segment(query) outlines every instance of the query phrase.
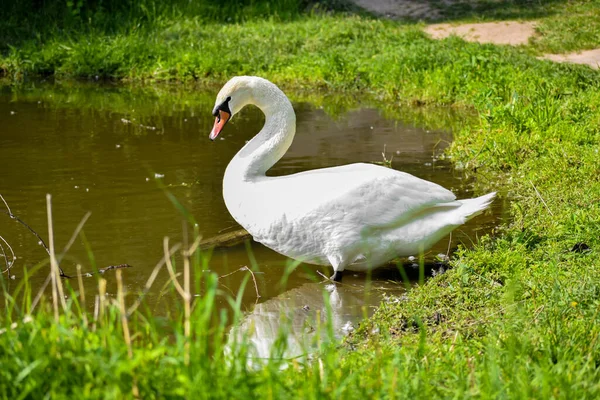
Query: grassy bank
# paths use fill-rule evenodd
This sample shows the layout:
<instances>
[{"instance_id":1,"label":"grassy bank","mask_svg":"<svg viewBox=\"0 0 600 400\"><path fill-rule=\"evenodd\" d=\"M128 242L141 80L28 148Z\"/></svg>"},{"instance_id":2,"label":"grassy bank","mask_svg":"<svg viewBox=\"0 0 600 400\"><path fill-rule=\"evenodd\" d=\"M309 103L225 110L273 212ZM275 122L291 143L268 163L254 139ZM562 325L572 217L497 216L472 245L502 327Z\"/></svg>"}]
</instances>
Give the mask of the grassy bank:
<instances>
[{"instance_id":1,"label":"grassy bank","mask_svg":"<svg viewBox=\"0 0 600 400\"><path fill-rule=\"evenodd\" d=\"M341 0L224 1L220 2L171 0L167 2L148 0L125 2L66 2L42 1L37 13L28 12L35 2L13 0L0 10L0 74L15 82L37 77L102 79L106 78L133 81L221 81L234 74L261 74L292 85L353 86L378 89L385 72L393 72L385 79L400 87L405 75L393 67L413 72L430 68L432 63L452 63L449 59L425 46L416 21L406 21L406 25L348 17L358 9ZM432 3L432 7L439 12L439 20L452 22L512 19L537 19L537 34L523 50L535 54L565 52L600 47L599 0L564 2L512 1L508 4L474 0L445 4ZM426 49L425 53L413 55L416 48ZM434 54L442 58L434 60L427 59ZM453 57L453 50L446 55Z\"/></svg>"},{"instance_id":2,"label":"grassy bank","mask_svg":"<svg viewBox=\"0 0 600 400\"><path fill-rule=\"evenodd\" d=\"M128 341L118 302L104 311L104 320L93 325L94 316L79 313L73 296L56 324L50 302L30 313L26 303L9 304L2 321L6 330L0 336L0 395L7 398L32 397L108 397L133 396L136 389L142 397L302 398L431 397L478 398L597 398L600 391L600 275L600 75L586 67L539 61L521 50L474 44L453 38L432 42L414 27L356 17L318 16L283 22L271 20L228 25L208 25L192 18L172 21L130 33L103 34L82 33L66 45L61 38L35 39L7 52L0 63L11 80L44 73L58 77L113 77L134 80L224 80L235 74L260 74L285 86L343 90L357 97L366 91L392 109L399 104L448 104L475 109L481 117L455 131L455 140L448 154L456 164L474 173L479 191L500 190L512 199L511 221L455 259L454 269L419 286L398 302L387 303L339 348L324 348L310 363L291 362L284 371L277 360L255 371L244 360L244 346L229 360L224 349L223 324L208 324L211 299L217 292L208 279L203 297L194 300L190 331L186 331L184 309L171 323L134 313L127 324L132 339ZM22 323L29 313L33 321Z\"/></svg>"}]
</instances>

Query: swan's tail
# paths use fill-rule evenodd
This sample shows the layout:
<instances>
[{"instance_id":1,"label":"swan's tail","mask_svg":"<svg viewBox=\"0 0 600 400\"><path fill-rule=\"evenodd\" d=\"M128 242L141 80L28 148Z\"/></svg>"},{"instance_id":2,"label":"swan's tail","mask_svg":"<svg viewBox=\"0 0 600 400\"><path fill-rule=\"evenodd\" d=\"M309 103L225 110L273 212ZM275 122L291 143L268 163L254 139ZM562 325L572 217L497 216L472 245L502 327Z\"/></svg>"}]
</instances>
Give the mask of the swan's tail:
<instances>
[{"instance_id":1,"label":"swan's tail","mask_svg":"<svg viewBox=\"0 0 600 400\"><path fill-rule=\"evenodd\" d=\"M492 192L483 196L471 199L458 200L459 203L462 203L462 206L457 210L460 214L460 216L464 219L461 224L476 216L480 214L489 207L491 203L496 197L496 192Z\"/></svg>"}]
</instances>

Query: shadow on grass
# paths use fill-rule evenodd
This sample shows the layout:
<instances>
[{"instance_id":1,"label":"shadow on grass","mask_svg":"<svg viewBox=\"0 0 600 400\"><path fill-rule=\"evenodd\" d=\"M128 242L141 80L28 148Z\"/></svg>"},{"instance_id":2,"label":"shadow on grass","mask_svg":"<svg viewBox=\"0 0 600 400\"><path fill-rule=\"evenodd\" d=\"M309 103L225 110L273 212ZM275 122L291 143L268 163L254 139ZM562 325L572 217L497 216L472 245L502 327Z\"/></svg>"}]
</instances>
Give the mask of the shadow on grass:
<instances>
[{"instance_id":1,"label":"shadow on grass","mask_svg":"<svg viewBox=\"0 0 600 400\"><path fill-rule=\"evenodd\" d=\"M388 0L379 13L374 12L375 16L384 16L409 22L419 21L436 22L450 22L467 19L491 21L498 20L525 20L545 17L556 14L562 6L570 2L563 0L510 0L506 1L488 0L398 0L391 7ZM378 3L385 3L380 1L361 1L372 13L376 8Z\"/></svg>"}]
</instances>

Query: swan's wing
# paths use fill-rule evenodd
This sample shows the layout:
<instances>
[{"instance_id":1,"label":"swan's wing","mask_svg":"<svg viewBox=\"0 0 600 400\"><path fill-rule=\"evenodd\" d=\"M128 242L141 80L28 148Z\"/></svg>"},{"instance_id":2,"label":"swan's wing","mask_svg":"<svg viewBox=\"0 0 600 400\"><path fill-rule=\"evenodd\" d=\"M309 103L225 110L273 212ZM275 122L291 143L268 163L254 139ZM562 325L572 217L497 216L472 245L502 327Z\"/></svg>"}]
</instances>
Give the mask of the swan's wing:
<instances>
[{"instance_id":1,"label":"swan's wing","mask_svg":"<svg viewBox=\"0 0 600 400\"><path fill-rule=\"evenodd\" d=\"M371 164L353 164L340 167L327 168L281 177L278 183L281 195L288 197L279 204L287 204L286 214L290 217L294 215L300 216L312 214L336 223L351 222L357 226L368 227L383 226L395 223L426 208L441 204L453 202L456 198L452 192L434 183L416 177L410 174ZM292 203L295 207L289 207Z\"/></svg>"},{"instance_id":2,"label":"swan's wing","mask_svg":"<svg viewBox=\"0 0 600 400\"><path fill-rule=\"evenodd\" d=\"M394 224L427 208L453 202L456 198L453 193L437 184L421 179L407 173L381 167L368 165L363 171L365 175L364 179L358 180L353 188L331 202L341 209L351 210L351 219L360 226L369 226L373 227Z\"/></svg>"}]
</instances>

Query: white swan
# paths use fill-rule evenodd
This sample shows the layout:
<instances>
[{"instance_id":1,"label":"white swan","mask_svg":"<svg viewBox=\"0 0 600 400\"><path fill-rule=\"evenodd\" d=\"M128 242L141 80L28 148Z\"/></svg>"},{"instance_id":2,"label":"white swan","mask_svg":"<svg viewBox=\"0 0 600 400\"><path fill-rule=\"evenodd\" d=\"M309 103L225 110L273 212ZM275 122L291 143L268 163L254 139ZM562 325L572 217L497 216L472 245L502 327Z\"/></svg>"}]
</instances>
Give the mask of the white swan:
<instances>
[{"instance_id":1,"label":"white swan","mask_svg":"<svg viewBox=\"0 0 600 400\"><path fill-rule=\"evenodd\" d=\"M227 208L236 221L248 231L255 240L288 257L312 264L333 266L332 280L340 281L344 269L361 271L377 267L396 257L418 254L428 249L451 231L487 208L495 196L495 192L473 199L457 200L453 193L440 186L405 173L376 165L361 163L313 170L280 177L268 177L264 174L283 156L291 144L295 133L295 114L291 103L282 91L271 82L259 77L239 76L228 81L218 94L213 112L216 119L209 137L214 141L230 118L248 104L254 104L262 110L266 118L265 124L261 131L238 152L227 166L223 181L223 195Z\"/></svg>"}]
</instances>

